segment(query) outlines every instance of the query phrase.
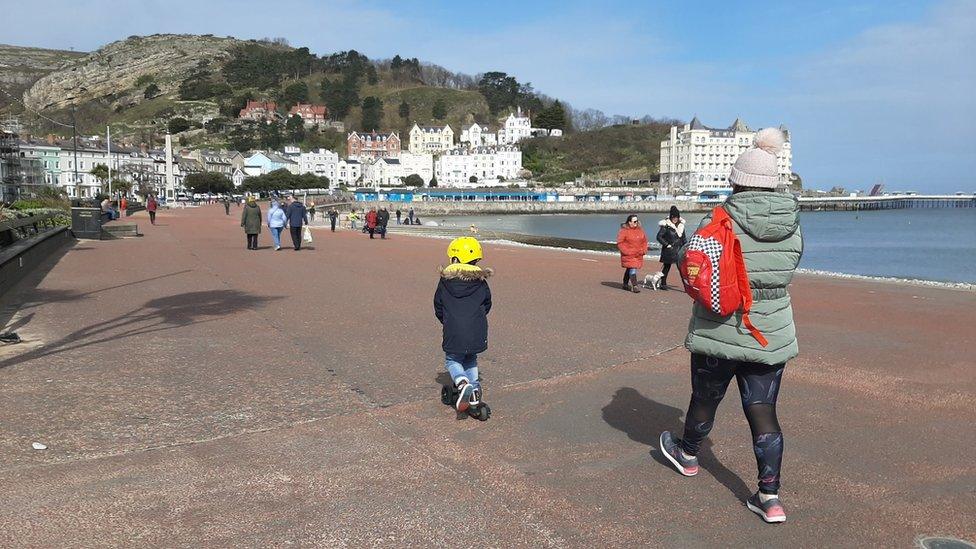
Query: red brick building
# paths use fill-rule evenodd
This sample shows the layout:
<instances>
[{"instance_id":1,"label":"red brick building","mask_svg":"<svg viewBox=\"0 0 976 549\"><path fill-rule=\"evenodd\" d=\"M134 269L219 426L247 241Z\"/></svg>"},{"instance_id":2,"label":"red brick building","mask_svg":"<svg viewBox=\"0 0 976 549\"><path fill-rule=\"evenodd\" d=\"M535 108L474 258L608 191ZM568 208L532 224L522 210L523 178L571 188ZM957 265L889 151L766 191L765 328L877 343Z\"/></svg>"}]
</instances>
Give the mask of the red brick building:
<instances>
[{"instance_id":1,"label":"red brick building","mask_svg":"<svg viewBox=\"0 0 976 549\"><path fill-rule=\"evenodd\" d=\"M361 159L370 158L399 158L401 149L401 142L397 132L392 132L385 134L373 131L369 133L361 132L351 132L347 138L347 153L349 157Z\"/></svg>"},{"instance_id":2,"label":"red brick building","mask_svg":"<svg viewBox=\"0 0 976 549\"><path fill-rule=\"evenodd\" d=\"M327 107L323 105L305 104L300 103L293 106L288 113L289 117L297 115L303 119L304 124L308 126L316 124L323 124L327 121L328 113Z\"/></svg>"},{"instance_id":3,"label":"red brick building","mask_svg":"<svg viewBox=\"0 0 976 549\"><path fill-rule=\"evenodd\" d=\"M277 106L275 102L248 101L245 107L240 111L239 118L244 119L258 121L266 121L271 122L281 117L277 112Z\"/></svg>"}]
</instances>

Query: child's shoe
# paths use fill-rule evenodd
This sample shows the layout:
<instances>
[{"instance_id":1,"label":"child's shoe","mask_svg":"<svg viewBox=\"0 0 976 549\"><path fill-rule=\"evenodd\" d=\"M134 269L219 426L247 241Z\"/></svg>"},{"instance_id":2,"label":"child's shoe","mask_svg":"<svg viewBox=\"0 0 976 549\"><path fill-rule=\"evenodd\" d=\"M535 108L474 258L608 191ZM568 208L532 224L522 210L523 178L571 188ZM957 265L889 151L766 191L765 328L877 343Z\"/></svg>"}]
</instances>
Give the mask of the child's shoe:
<instances>
[{"instance_id":1,"label":"child's shoe","mask_svg":"<svg viewBox=\"0 0 976 549\"><path fill-rule=\"evenodd\" d=\"M673 438L669 431L665 431L661 434L659 442L660 448L665 457L673 464L682 475L687 476L693 476L698 473L699 467L697 457L686 458L683 454L677 440Z\"/></svg>"},{"instance_id":2,"label":"child's shoe","mask_svg":"<svg viewBox=\"0 0 976 549\"><path fill-rule=\"evenodd\" d=\"M481 392L480 388L473 388L469 402L472 407L477 406L481 401Z\"/></svg>"},{"instance_id":3,"label":"child's shoe","mask_svg":"<svg viewBox=\"0 0 976 549\"><path fill-rule=\"evenodd\" d=\"M455 406L458 412L463 412L467 411L470 405L470 401L471 397L474 392L474 387L467 380L463 379L457 384L458 397Z\"/></svg>"},{"instance_id":4,"label":"child's shoe","mask_svg":"<svg viewBox=\"0 0 976 549\"><path fill-rule=\"evenodd\" d=\"M774 496L764 502L760 497L760 493L756 492L746 502L747 508L762 517L765 522L770 523L781 523L786 521L786 516L784 508L778 497Z\"/></svg>"}]
</instances>

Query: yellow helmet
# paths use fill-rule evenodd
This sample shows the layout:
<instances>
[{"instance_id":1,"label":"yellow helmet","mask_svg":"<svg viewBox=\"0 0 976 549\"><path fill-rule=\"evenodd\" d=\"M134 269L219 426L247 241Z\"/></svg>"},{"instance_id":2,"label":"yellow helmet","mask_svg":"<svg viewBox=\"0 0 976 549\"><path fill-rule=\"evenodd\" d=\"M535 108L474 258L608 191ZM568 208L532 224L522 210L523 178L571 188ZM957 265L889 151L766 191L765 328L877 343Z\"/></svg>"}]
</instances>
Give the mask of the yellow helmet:
<instances>
[{"instance_id":1,"label":"yellow helmet","mask_svg":"<svg viewBox=\"0 0 976 549\"><path fill-rule=\"evenodd\" d=\"M448 248L447 255L452 261L455 257L461 263L471 263L472 261L482 259L483 255L480 243L474 237L460 237L451 241Z\"/></svg>"}]
</instances>

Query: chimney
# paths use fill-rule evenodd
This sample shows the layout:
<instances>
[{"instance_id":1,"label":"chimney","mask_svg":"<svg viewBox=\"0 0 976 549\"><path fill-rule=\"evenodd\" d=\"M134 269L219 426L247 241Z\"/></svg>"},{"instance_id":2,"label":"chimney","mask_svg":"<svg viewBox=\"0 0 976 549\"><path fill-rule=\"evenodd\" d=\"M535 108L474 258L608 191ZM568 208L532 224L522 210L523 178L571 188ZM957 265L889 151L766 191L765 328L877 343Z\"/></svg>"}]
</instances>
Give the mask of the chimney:
<instances>
[{"instance_id":1,"label":"chimney","mask_svg":"<svg viewBox=\"0 0 976 549\"><path fill-rule=\"evenodd\" d=\"M139 147L141 151L144 155L148 154L148 147L145 142L141 143L140 143Z\"/></svg>"},{"instance_id":2,"label":"chimney","mask_svg":"<svg viewBox=\"0 0 976 549\"><path fill-rule=\"evenodd\" d=\"M55 137L53 134L49 133L50 134L47 134L45 139L49 146L50 145L54 145L55 143Z\"/></svg>"}]
</instances>

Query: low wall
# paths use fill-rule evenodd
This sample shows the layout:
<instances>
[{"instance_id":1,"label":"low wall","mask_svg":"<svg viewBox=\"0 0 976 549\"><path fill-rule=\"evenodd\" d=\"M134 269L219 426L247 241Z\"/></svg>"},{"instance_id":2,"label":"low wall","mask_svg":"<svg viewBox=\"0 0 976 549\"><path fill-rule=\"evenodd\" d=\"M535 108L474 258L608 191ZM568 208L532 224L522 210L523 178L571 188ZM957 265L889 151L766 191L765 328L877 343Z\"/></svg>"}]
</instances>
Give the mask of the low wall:
<instances>
[{"instance_id":1,"label":"low wall","mask_svg":"<svg viewBox=\"0 0 976 549\"><path fill-rule=\"evenodd\" d=\"M386 206L391 212L400 209L404 214L412 207L417 215L422 217L426 215L478 214L571 213L615 213L668 212L672 205L677 205L682 212L706 212L711 210L715 205L688 201L597 202L499 202L451 201L402 202L367 201L369 202L353 202L352 207L359 211L374 206Z\"/></svg>"},{"instance_id":2,"label":"low wall","mask_svg":"<svg viewBox=\"0 0 976 549\"><path fill-rule=\"evenodd\" d=\"M75 241L68 227L57 227L26 239L19 240L10 245L0 249L0 297L8 291L41 263L64 246L71 244Z\"/></svg>"}]
</instances>

